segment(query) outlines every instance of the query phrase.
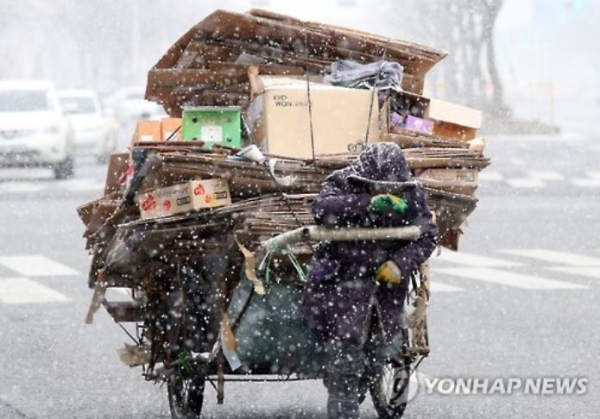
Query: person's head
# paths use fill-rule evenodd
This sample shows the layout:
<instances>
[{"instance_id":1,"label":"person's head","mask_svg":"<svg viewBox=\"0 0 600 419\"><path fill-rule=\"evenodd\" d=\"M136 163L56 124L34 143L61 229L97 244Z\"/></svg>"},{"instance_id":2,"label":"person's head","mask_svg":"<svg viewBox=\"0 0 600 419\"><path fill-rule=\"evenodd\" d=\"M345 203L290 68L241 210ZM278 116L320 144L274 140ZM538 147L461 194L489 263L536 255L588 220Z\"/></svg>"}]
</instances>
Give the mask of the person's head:
<instances>
[{"instance_id":1,"label":"person's head","mask_svg":"<svg viewBox=\"0 0 600 419\"><path fill-rule=\"evenodd\" d=\"M357 175L376 180L403 182L412 178L411 172L403 152L397 144L386 142L373 144L359 155L354 162L350 165Z\"/></svg>"}]
</instances>

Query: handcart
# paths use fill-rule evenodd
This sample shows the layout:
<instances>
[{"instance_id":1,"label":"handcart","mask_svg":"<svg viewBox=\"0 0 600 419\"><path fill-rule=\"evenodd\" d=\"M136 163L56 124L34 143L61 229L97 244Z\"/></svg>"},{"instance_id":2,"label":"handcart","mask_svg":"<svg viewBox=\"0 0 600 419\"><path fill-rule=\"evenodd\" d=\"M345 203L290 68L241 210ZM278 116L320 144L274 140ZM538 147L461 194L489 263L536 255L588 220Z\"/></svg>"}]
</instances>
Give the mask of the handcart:
<instances>
[{"instance_id":1,"label":"handcart","mask_svg":"<svg viewBox=\"0 0 600 419\"><path fill-rule=\"evenodd\" d=\"M128 345L122 352L122 359L132 365L143 365L145 379L167 383L171 414L174 419L198 418L201 414L206 383L216 391L218 404L224 402L225 382L254 381L290 381L323 378L326 361L325 347L305 324L301 314L301 299L307 283L300 265L296 262L292 249L294 244L304 242L351 240L415 240L421 234L417 226L394 228L368 229L357 228L329 230L315 226L305 226L262 242L260 250L252 253L241 247L245 257L238 281L232 281L231 276L236 270L231 267L239 263L230 256L237 243L233 234L214 235L212 250L205 250L199 255L172 255L169 266L175 266L174 278L164 274L156 284L131 290L135 300L128 306L103 300L105 306L116 320L118 316L144 319L136 327L135 345ZM370 393L379 418L396 419L402 416L408 400L410 378L419 364L429 353L425 311L429 294L429 276L426 263L410 285L400 340L390 347L383 375L371 378ZM284 265L286 260L293 268L285 273L269 272L267 264Z\"/></svg>"}]
</instances>

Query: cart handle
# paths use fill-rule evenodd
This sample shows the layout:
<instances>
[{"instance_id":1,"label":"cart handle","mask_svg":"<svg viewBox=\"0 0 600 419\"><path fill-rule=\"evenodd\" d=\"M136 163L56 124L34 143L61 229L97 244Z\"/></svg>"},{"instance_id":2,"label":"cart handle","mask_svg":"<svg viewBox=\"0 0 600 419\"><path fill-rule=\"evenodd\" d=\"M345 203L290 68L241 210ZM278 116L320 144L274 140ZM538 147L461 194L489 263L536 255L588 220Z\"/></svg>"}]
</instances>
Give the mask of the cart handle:
<instances>
[{"instance_id":1,"label":"cart handle","mask_svg":"<svg viewBox=\"0 0 600 419\"><path fill-rule=\"evenodd\" d=\"M332 229L314 225L310 225L286 232L262 242L262 247L269 252L275 252L281 249L299 242L322 241L363 241L402 240L413 241L418 239L421 234L421 229L417 226L382 228L354 228Z\"/></svg>"}]
</instances>

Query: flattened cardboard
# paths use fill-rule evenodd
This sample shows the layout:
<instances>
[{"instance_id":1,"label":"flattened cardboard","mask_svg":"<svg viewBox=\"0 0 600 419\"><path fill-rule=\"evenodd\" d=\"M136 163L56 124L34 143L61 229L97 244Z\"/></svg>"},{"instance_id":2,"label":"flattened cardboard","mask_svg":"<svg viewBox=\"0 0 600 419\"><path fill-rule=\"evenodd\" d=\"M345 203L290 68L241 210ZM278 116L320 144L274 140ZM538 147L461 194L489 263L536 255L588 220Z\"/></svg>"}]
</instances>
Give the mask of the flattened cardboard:
<instances>
[{"instance_id":1,"label":"flattened cardboard","mask_svg":"<svg viewBox=\"0 0 600 419\"><path fill-rule=\"evenodd\" d=\"M110 157L107 171L106 182L104 191L104 195L108 195L114 192L118 192L122 187L119 183L119 181L128 170L130 157L129 153L113 153Z\"/></svg>"},{"instance_id":2,"label":"flattened cardboard","mask_svg":"<svg viewBox=\"0 0 600 419\"><path fill-rule=\"evenodd\" d=\"M418 172L417 177L425 186L437 188L445 191L458 193L466 195L473 195L479 184L479 171L474 169L426 169Z\"/></svg>"}]
</instances>

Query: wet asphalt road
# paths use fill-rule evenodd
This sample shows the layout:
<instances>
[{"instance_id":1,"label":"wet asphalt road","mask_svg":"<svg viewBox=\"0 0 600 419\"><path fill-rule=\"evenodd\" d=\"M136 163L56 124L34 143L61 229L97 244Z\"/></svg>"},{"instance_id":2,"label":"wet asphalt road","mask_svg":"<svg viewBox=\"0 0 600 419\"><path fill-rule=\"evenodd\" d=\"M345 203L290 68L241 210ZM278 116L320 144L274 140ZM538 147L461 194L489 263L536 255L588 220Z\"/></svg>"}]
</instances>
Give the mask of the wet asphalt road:
<instances>
[{"instance_id":1,"label":"wet asphalt road","mask_svg":"<svg viewBox=\"0 0 600 419\"><path fill-rule=\"evenodd\" d=\"M598 350L600 343L597 325L600 314L600 200L599 143L589 136L563 139L535 138L497 138L490 141L487 154L494 159L477 194L481 201L461 242L461 260L442 257L434 261L434 287L428 315L432 353L419 370L430 378L502 378L585 377L589 382L584 395L427 395L422 387L405 414L406 419L533 418L596 418L600 409ZM169 417L165 388L144 381L139 370L122 366L116 352L128 338L102 310L91 327L82 324L91 296L85 281L90 258L84 250L83 229L74 208L99 196L106 169L87 158L81 158L75 180L56 182L44 170L0 173L0 418L140 419ZM224 406L217 406L215 391L206 388L205 418L325 418L325 390L320 382L228 384ZM1 294L8 280L17 287L27 283L30 288L21 293L32 298L18 303ZM372 405L367 401L360 417L376 418ZM37 262L46 267L40 272L30 267Z\"/></svg>"}]
</instances>

